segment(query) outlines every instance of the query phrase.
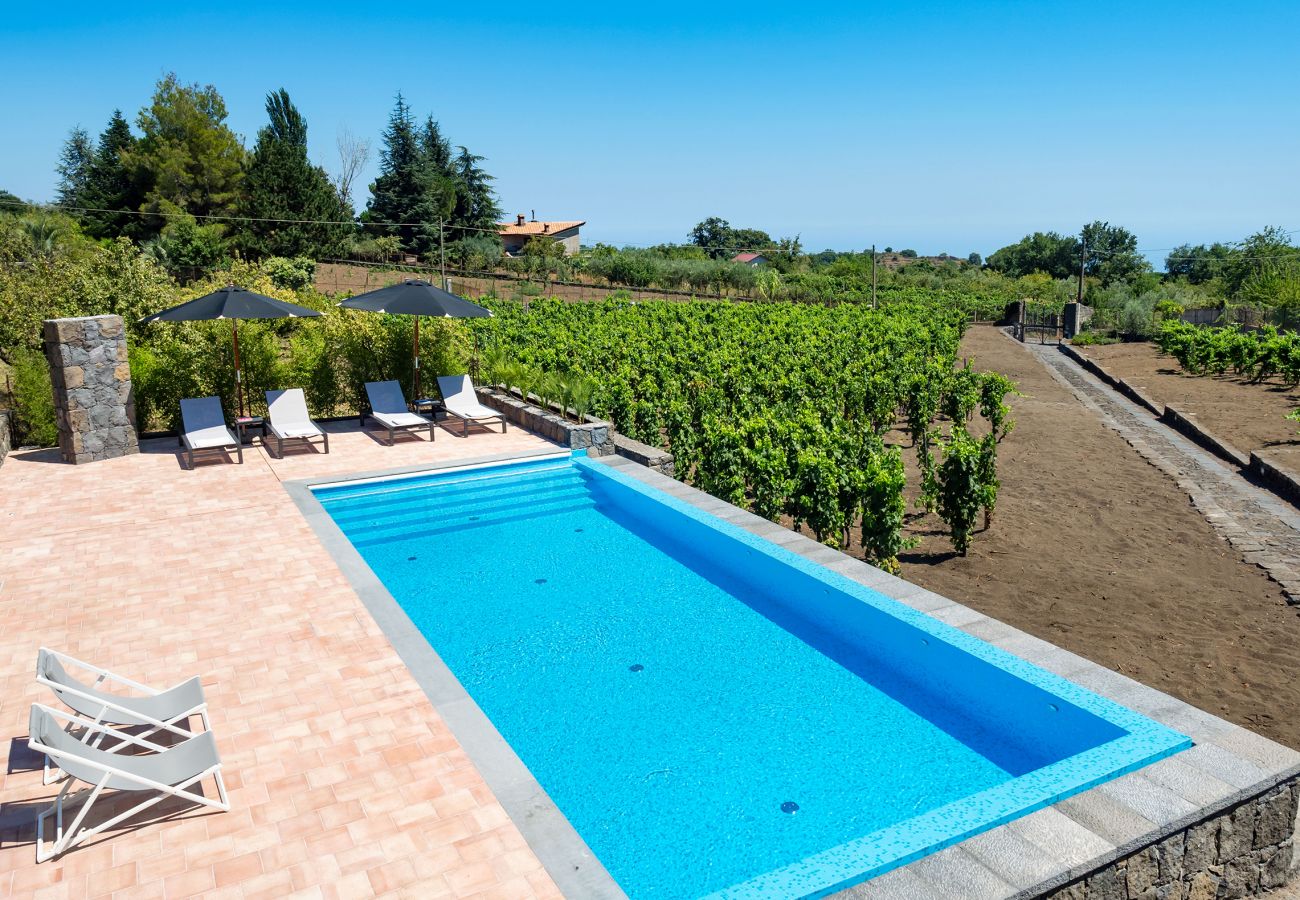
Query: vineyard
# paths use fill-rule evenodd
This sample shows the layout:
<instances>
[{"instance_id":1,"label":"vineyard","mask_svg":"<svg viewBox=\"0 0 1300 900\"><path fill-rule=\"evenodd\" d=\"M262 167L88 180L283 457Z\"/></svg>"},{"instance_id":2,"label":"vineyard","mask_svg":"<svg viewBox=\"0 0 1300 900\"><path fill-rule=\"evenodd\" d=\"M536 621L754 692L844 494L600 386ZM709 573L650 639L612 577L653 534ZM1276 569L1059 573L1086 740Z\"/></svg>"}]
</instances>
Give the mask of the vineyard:
<instances>
[{"instance_id":1,"label":"vineyard","mask_svg":"<svg viewBox=\"0 0 1300 900\"><path fill-rule=\"evenodd\" d=\"M1193 325L1177 321L1164 323L1157 337L1157 343L1162 351L1174 357L1187 372L1199 375L1221 375L1229 371L1257 383L1276 376L1289 385L1300 384L1300 334L1268 328L1251 331Z\"/></svg>"},{"instance_id":2,"label":"vineyard","mask_svg":"<svg viewBox=\"0 0 1300 900\"><path fill-rule=\"evenodd\" d=\"M864 305L728 304L697 302L634 304L617 300L585 305L542 300L530 306L490 301L497 316L477 322L488 379L571 406L574 398L636 440L665 447L675 455L677 475L710 493L775 521L786 516L830 545L845 546L856 527L868 559L892 571L904 546L905 480L901 451L883 440L899 421L905 423L922 466L921 505L946 521L956 551L965 554L980 515L991 522L997 498L996 448L1011 426L1004 400L1014 385L1000 375L955 367L957 348L968 318L965 309L920 291L874 310ZM988 427L971 427L977 413Z\"/></svg>"}]
</instances>

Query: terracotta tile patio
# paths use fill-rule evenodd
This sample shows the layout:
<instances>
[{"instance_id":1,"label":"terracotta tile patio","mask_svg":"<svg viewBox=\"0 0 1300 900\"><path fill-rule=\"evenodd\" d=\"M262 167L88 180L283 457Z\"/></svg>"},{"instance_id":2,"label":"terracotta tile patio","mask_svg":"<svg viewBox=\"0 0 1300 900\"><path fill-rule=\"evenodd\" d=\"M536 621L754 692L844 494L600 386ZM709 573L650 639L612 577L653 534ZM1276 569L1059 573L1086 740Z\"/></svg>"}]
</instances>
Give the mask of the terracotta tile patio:
<instances>
[{"instance_id":1,"label":"terracotta tile patio","mask_svg":"<svg viewBox=\"0 0 1300 900\"><path fill-rule=\"evenodd\" d=\"M331 454L299 449L279 461L260 448L246 449L244 466L214 461L183 471L172 439L145 442L140 455L76 467L60 464L52 451L12 454L0 468L0 736L8 764L0 772L0 897L371 896L531 898L559 896L559 892L285 492L279 481L554 447L531 433L476 431L466 438L439 428L435 442L407 437L390 448L349 423L331 423ZM161 687L198 673L203 680L232 803L232 812L188 811L165 821L145 813L144 826L109 832L49 863L34 863L34 813L55 791L41 785L40 759L25 748L30 703L51 700L33 681L36 651L43 644Z\"/></svg>"}]
</instances>

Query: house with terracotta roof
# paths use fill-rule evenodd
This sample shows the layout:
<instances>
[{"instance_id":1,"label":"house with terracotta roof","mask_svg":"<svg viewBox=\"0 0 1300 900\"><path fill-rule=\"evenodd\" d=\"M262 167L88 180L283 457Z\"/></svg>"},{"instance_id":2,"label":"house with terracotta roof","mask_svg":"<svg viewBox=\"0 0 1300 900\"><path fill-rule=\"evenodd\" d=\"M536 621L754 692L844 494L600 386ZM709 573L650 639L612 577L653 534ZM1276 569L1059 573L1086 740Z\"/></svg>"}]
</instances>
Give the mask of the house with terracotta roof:
<instances>
[{"instance_id":1,"label":"house with terracotta roof","mask_svg":"<svg viewBox=\"0 0 1300 900\"><path fill-rule=\"evenodd\" d=\"M736 254L732 257L732 261L745 264L751 267L756 267L767 263L767 258L760 253L752 252L741 252Z\"/></svg>"},{"instance_id":2,"label":"house with terracotta roof","mask_svg":"<svg viewBox=\"0 0 1300 900\"><path fill-rule=\"evenodd\" d=\"M549 221L525 220L524 214L518 214L514 223L499 223L499 233L503 243L504 252L511 256L520 254L528 240L535 236L547 236L562 244L567 255L575 255L580 250L579 229L586 221Z\"/></svg>"}]
</instances>

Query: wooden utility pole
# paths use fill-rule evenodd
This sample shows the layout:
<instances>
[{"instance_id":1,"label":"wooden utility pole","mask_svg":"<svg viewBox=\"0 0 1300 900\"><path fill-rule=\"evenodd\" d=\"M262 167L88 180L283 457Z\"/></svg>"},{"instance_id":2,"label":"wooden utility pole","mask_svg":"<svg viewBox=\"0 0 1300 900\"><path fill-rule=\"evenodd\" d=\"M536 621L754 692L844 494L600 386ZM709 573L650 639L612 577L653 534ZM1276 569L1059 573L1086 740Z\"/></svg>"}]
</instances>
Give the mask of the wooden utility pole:
<instances>
[{"instance_id":1,"label":"wooden utility pole","mask_svg":"<svg viewBox=\"0 0 1300 900\"><path fill-rule=\"evenodd\" d=\"M1081 258L1078 283L1077 296L1077 303L1082 304L1084 285L1084 278L1087 255L1086 242L1081 240Z\"/></svg>"},{"instance_id":2,"label":"wooden utility pole","mask_svg":"<svg viewBox=\"0 0 1300 900\"><path fill-rule=\"evenodd\" d=\"M876 247L873 243L872 248L872 309L876 308L877 304L876 296L877 278L877 262Z\"/></svg>"}]
</instances>

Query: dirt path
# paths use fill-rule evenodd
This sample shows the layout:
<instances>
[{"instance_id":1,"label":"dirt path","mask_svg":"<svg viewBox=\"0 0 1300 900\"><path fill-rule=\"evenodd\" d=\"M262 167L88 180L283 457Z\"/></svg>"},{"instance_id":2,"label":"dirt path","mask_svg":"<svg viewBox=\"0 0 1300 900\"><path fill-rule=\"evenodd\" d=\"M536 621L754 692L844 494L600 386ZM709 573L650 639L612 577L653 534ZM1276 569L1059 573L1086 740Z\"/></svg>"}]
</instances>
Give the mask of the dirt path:
<instances>
[{"instance_id":1,"label":"dirt path","mask_svg":"<svg viewBox=\"0 0 1300 900\"><path fill-rule=\"evenodd\" d=\"M1173 480L1152 466L1049 373L1039 359L989 326L970 330L961 349L982 369L997 369L1016 380L1024 396L1012 399L1016 428L1002 445L999 470L1003 484L993 529L977 536L967 558L952 557L941 521L930 515L911 522L910 529L921 543L904 557L903 577L1293 747L1300 745L1300 617L1286 604L1280 588L1220 538Z\"/></svg>"},{"instance_id":2,"label":"dirt path","mask_svg":"<svg viewBox=\"0 0 1300 900\"><path fill-rule=\"evenodd\" d=\"M1198 376L1185 373L1174 358L1162 354L1155 345L1147 342L1076 348L1100 363L1108 372L1138 387L1159 404L1170 405L1183 412L1192 414L1210 430L1245 453L1254 451L1291 469L1300 469L1300 425L1284 419L1288 413L1300 406L1300 387L1284 385L1275 378L1256 385L1234 375Z\"/></svg>"}]
</instances>

